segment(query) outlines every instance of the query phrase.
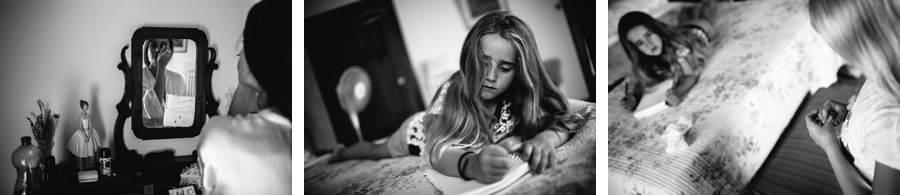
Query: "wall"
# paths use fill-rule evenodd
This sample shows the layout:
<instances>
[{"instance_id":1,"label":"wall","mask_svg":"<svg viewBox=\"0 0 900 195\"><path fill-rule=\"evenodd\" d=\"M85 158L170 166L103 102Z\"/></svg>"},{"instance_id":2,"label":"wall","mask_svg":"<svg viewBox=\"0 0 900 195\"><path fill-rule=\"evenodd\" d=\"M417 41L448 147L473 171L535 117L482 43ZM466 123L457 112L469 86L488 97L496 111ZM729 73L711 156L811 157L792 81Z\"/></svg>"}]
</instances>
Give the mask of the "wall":
<instances>
[{"instance_id":1,"label":"wall","mask_svg":"<svg viewBox=\"0 0 900 195\"><path fill-rule=\"evenodd\" d=\"M249 9L256 0L220 1L203 0L195 1L126 1L87 0L83 1L34 1L6 2L0 6L0 51L0 79L0 89L3 93L0 103L0 123L3 129L0 138L0 159L8 159L14 149L18 147L20 136L33 136L25 117L38 110L36 102L39 98L46 101L54 112L61 115L56 132L53 154L61 163L68 152L64 145L79 126L77 117L80 113L77 100L83 99L91 103L92 122L101 137L103 147L112 147L112 132L117 113L114 106L121 98L124 87L122 72L115 67L119 61L119 53L122 47L128 45L134 31L143 26L193 27L206 31L211 46L219 50L218 61L220 68L214 72L212 79L214 96L221 99L220 113L225 113L225 93L237 87L236 49ZM167 148L175 149L178 155L189 155L196 146L197 138L146 141L138 139L130 131L130 118L125 125L125 142L129 147L142 153ZM15 169L8 163L1 163L0 168L0 192L11 192L15 177Z\"/></svg>"}]
</instances>

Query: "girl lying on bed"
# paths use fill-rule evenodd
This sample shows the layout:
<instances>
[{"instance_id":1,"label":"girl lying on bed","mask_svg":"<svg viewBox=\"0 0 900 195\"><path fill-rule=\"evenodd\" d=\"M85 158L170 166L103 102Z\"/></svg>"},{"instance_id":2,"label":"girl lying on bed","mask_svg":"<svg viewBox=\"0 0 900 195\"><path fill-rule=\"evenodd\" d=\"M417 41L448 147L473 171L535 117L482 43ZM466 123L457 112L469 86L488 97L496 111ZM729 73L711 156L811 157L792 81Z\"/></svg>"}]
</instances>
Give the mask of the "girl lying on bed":
<instances>
[{"instance_id":1,"label":"girl lying on bed","mask_svg":"<svg viewBox=\"0 0 900 195\"><path fill-rule=\"evenodd\" d=\"M696 83L705 66L705 59L712 31L711 25L707 20L697 19L690 21L678 28L672 28L648 15L641 12L631 12L626 14L620 19L618 27L618 37L625 52L632 63L632 83L628 86L625 105L629 108L634 109L645 91L666 80L670 79L674 81L673 87L666 92L666 104L673 106L680 104L683 97Z\"/></svg>"},{"instance_id":2,"label":"girl lying on bed","mask_svg":"<svg viewBox=\"0 0 900 195\"><path fill-rule=\"evenodd\" d=\"M900 143L900 54L900 19L897 15L900 11L900 1L864 0L852 1L836 0L811 0L808 5L809 17L813 27L839 55L866 75L867 79L856 96L851 97L848 103L828 100L821 109L814 109L805 117L810 136L825 152L833 169L838 182L844 194L900 194Z\"/></svg>"},{"instance_id":3,"label":"girl lying on bed","mask_svg":"<svg viewBox=\"0 0 900 195\"><path fill-rule=\"evenodd\" d=\"M509 169L509 153L521 152L522 160L528 162L531 169L539 172L556 164L554 150L568 140L573 128L563 118L583 120L580 116L567 115L568 107L567 101L561 92L554 86L541 61L531 29L520 19L507 12L492 12L478 20L465 39L460 59L460 70L452 75L442 86L435 96L429 109L409 117L384 145L361 142L335 153L332 162L357 158L377 159L412 155L425 157L431 167L442 174L489 183L498 182Z\"/></svg>"}]
</instances>

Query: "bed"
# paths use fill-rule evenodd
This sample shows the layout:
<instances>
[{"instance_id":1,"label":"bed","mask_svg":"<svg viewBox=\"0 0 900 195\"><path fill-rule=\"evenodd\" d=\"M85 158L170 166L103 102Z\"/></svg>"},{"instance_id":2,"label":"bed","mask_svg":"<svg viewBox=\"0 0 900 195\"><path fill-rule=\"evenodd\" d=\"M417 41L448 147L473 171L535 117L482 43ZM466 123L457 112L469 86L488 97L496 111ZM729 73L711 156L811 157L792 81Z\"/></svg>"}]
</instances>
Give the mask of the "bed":
<instances>
[{"instance_id":1,"label":"bed","mask_svg":"<svg viewBox=\"0 0 900 195\"><path fill-rule=\"evenodd\" d=\"M836 73L843 61L809 25L804 0L754 1L717 4L713 12L713 23L719 35L715 50L709 59L707 68L696 85L679 106L670 108L651 116L637 120L621 104L625 87L618 87L609 92L608 107L608 174L609 194L727 194L742 193L763 164L806 96L819 88L828 86L837 80ZM666 153L667 142L661 137L667 125L675 122L681 117L692 118L695 126L684 136L690 147L672 154ZM609 76L618 78L624 75L611 72ZM611 55L610 63L615 61Z\"/></svg>"},{"instance_id":2,"label":"bed","mask_svg":"<svg viewBox=\"0 0 900 195\"><path fill-rule=\"evenodd\" d=\"M376 160L352 160L339 163L318 165L306 170L304 174L304 194L441 194L427 179L424 174L430 168L423 157L403 157L399 158ZM595 107L593 103L576 100L569 100L571 112L582 114L586 119L583 127L567 142L557 149L558 164L553 168L542 173L525 178L509 188L506 192L512 194L594 194L596 190L596 158Z\"/></svg>"}]
</instances>

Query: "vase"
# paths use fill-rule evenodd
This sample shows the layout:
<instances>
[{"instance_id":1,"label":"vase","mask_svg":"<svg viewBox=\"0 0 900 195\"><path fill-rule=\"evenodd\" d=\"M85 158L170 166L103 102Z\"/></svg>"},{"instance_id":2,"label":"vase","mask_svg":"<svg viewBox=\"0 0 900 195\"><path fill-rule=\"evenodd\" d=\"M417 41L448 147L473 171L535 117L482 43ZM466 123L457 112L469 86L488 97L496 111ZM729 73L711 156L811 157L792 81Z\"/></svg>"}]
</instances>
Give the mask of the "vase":
<instances>
[{"instance_id":1,"label":"vase","mask_svg":"<svg viewBox=\"0 0 900 195\"><path fill-rule=\"evenodd\" d=\"M42 161L42 173L43 185L44 189L48 189L48 194L56 194L54 193L50 193L49 190L55 189L58 183L56 166L55 157L52 155L46 155Z\"/></svg>"},{"instance_id":2,"label":"vase","mask_svg":"<svg viewBox=\"0 0 900 195\"><path fill-rule=\"evenodd\" d=\"M32 145L30 136L25 136L21 138L21 145L13 152L11 157L13 166L17 169L17 177L13 192L18 195L22 195L41 194L41 180L42 174L40 170L42 153L38 147Z\"/></svg>"}]
</instances>

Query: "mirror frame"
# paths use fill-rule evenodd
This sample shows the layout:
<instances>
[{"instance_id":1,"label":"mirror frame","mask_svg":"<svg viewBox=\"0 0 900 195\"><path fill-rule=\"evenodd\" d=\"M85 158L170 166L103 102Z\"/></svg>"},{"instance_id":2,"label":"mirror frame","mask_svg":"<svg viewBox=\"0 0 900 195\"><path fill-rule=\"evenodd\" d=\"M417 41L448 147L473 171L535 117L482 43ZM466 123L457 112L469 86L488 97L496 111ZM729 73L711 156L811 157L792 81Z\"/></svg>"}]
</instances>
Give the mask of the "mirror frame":
<instances>
[{"instance_id":1,"label":"mirror frame","mask_svg":"<svg viewBox=\"0 0 900 195\"><path fill-rule=\"evenodd\" d=\"M142 27L134 32L131 40L132 50L132 58L130 78L132 88L127 90L131 90L132 117L132 131L136 137L145 140L194 137L199 135L203 126L206 122L207 106L212 106L207 103L208 99L212 99L211 86L211 72L218 67L209 67L215 59L215 51L211 48L208 50L200 48L208 48L208 40L204 31L194 28ZM143 48L144 40L151 38L163 38L161 37L176 39L188 39L194 42L197 48L196 57L196 70L197 74L196 81L194 123L188 127L173 127L151 128L146 127L141 119L143 110L143 101L140 94L142 94L142 85ZM215 106L210 108L217 114L218 102ZM211 53L214 58L209 58Z\"/></svg>"}]
</instances>

